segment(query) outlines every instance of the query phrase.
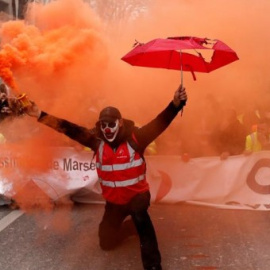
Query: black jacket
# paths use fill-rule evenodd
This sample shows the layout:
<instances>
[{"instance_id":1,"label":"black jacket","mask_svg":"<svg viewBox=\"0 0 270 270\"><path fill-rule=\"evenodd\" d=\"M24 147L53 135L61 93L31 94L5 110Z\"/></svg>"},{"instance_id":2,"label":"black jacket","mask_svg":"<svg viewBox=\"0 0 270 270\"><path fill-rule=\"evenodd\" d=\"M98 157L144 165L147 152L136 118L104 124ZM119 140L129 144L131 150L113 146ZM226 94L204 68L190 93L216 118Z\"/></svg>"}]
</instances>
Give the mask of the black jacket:
<instances>
[{"instance_id":1,"label":"black jacket","mask_svg":"<svg viewBox=\"0 0 270 270\"><path fill-rule=\"evenodd\" d=\"M134 122L130 120L124 119L124 124L120 129L118 134L115 140L111 143L108 142L111 147L115 149L119 146L122 142L132 140L132 133L134 133L136 139L140 149L141 154L149 144L153 141L167 128L178 113L185 105L186 101L182 101L177 109L171 101L168 106L150 122L140 128L134 126ZM48 114L46 112L42 112L38 120L40 122L54 129L59 132L64 134L74 140L85 146L91 148L95 153L101 141L101 140L105 140L103 136L102 132L100 132L99 125L92 129L88 129L86 128Z\"/></svg>"}]
</instances>

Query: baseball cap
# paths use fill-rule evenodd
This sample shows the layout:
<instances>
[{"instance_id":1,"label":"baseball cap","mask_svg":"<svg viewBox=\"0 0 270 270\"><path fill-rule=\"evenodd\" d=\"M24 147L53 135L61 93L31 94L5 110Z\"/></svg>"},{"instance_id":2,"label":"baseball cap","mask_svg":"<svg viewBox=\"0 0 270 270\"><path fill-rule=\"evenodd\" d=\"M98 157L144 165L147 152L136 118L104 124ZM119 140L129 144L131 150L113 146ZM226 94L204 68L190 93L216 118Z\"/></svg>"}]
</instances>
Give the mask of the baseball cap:
<instances>
[{"instance_id":1,"label":"baseball cap","mask_svg":"<svg viewBox=\"0 0 270 270\"><path fill-rule=\"evenodd\" d=\"M122 117L120 112L117 108L110 106L108 107L106 107L100 112L99 117L99 121L107 121L105 122L115 121L117 119L121 119Z\"/></svg>"}]
</instances>

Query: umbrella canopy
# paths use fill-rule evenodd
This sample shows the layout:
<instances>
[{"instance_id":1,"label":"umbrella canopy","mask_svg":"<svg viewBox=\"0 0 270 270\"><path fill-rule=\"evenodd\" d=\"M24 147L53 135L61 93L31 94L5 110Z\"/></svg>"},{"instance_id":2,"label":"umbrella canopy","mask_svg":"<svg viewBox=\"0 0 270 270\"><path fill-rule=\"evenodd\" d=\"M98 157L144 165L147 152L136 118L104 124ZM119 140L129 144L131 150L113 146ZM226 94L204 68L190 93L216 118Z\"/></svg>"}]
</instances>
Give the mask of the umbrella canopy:
<instances>
[{"instance_id":1,"label":"umbrella canopy","mask_svg":"<svg viewBox=\"0 0 270 270\"><path fill-rule=\"evenodd\" d=\"M138 66L181 70L181 76L183 71L188 71L192 72L193 78L196 79L194 72L203 72L208 73L239 59L236 53L224 43L216 39L212 40L207 38L189 37L171 37L164 39L155 39L147 43L142 43L136 42L133 49L120 59L134 66ZM205 57L210 54L210 58Z\"/></svg>"}]
</instances>

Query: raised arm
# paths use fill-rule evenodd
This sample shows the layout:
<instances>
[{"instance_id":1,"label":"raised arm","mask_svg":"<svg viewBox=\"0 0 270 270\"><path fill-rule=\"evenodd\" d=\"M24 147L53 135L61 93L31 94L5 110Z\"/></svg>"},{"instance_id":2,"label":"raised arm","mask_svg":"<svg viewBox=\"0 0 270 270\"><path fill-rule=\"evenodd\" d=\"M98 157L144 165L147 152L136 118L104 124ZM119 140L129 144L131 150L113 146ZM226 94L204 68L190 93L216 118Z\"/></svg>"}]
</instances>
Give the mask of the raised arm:
<instances>
[{"instance_id":1,"label":"raised arm","mask_svg":"<svg viewBox=\"0 0 270 270\"><path fill-rule=\"evenodd\" d=\"M187 95L185 89L180 85L174 94L173 99L169 104L161 113L157 115L157 117L136 131L136 137L138 141L142 148L144 148L158 137L170 124L174 118L175 118L179 111L181 111L186 104L187 99Z\"/></svg>"}]
</instances>

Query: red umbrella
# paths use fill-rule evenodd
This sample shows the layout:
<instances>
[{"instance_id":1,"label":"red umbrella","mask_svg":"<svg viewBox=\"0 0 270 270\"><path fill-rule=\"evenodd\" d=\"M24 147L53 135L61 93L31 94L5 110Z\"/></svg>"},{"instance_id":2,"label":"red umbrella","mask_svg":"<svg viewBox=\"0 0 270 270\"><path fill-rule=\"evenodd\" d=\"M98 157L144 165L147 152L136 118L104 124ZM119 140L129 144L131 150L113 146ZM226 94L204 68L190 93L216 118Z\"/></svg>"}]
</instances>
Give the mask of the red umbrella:
<instances>
[{"instance_id":1,"label":"red umbrella","mask_svg":"<svg viewBox=\"0 0 270 270\"><path fill-rule=\"evenodd\" d=\"M190 71L192 74L195 81L196 79L194 72L203 72L207 73L226 65L239 59L236 53L224 43L216 39L212 40L207 38L189 37L171 37L164 39L155 39L145 44L137 42L133 45L136 47L120 59L132 65L137 66L163 68L178 70L181 70L181 83L183 86L183 78L182 71ZM211 54L209 60L206 59L207 53L209 57L209 53Z\"/></svg>"}]
</instances>

